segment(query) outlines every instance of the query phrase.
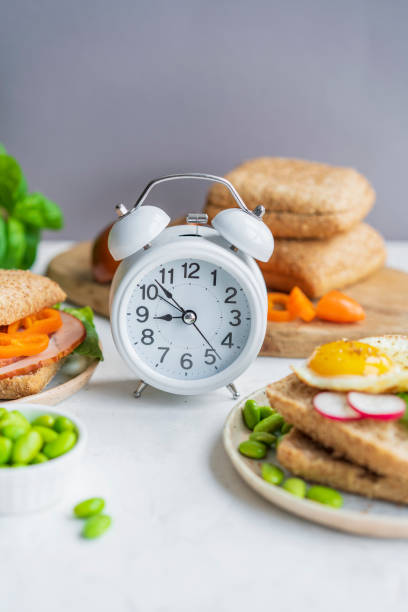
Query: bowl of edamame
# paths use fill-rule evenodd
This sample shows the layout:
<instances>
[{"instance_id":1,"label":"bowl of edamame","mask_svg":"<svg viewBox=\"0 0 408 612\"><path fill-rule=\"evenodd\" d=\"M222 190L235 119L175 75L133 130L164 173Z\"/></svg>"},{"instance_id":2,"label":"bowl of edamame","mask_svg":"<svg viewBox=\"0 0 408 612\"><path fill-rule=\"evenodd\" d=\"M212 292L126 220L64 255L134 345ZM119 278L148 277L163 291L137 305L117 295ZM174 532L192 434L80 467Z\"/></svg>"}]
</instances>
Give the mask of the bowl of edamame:
<instances>
[{"instance_id":1,"label":"bowl of edamame","mask_svg":"<svg viewBox=\"0 0 408 612\"><path fill-rule=\"evenodd\" d=\"M0 405L0 469L0 514L13 514L33 512L46 508L61 500L80 462L86 443L87 435L86 428L77 417L65 411L55 410L48 406L28 403L19 405L19 410L9 410Z\"/></svg>"}]
</instances>

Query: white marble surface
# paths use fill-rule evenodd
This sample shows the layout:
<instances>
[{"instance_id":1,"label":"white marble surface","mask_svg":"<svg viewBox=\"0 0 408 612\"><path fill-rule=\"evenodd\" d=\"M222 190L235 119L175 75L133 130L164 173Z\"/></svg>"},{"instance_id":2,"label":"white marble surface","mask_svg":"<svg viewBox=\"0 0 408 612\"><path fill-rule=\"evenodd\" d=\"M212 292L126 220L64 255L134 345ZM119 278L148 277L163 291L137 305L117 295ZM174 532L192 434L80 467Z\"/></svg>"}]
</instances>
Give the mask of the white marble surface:
<instances>
[{"instance_id":1,"label":"white marble surface","mask_svg":"<svg viewBox=\"0 0 408 612\"><path fill-rule=\"evenodd\" d=\"M135 382L113 347L107 320L96 319L106 356L88 387L62 405L84 419L90 435L81 475L61 505L36 515L0 519L0 612L227 612L312 610L316 612L406 610L408 598L407 542L376 540L339 533L303 521L274 508L248 488L234 471L222 448L221 433L225 417L234 404L224 389L199 397L175 397L149 389L139 402L131 397ZM79 539L80 524L70 516L72 507L79 500L92 495L104 495L115 525L100 541L89 542ZM244 394L288 373L289 360L260 357L236 383ZM408 270L408 243L390 243L389 264ZM44 243L36 271L44 271L48 259L68 243Z\"/></svg>"}]
</instances>

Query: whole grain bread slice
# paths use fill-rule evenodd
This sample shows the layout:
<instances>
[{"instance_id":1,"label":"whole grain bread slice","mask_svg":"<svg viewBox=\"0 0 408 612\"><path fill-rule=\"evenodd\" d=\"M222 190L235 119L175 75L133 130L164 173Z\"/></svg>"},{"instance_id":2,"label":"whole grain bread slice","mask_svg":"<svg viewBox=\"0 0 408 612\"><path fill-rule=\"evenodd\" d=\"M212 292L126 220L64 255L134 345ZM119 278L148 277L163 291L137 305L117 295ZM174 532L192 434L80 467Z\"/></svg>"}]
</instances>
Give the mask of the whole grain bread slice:
<instances>
[{"instance_id":1,"label":"whole grain bread slice","mask_svg":"<svg viewBox=\"0 0 408 612\"><path fill-rule=\"evenodd\" d=\"M313 397L320 391L302 383L295 374L291 375L267 387L267 395L272 406L281 413L285 420L326 448L334 449L338 455L367 468L379 474L408 479L408 428L404 425L397 421L381 421L370 419L365 419L358 421L344 422L332 420L320 415L313 407Z\"/></svg>"},{"instance_id":2,"label":"whole grain bread slice","mask_svg":"<svg viewBox=\"0 0 408 612\"><path fill-rule=\"evenodd\" d=\"M371 498L375 498L398 503L408 504L408 479L404 480L396 477L377 474L365 468L336 457L332 451L326 449L319 445L310 438L295 428L282 438L277 449L277 457L280 464L295 475L320 484L326 485Z\"/></svg>"},{"instance_id":3,"label":"whole grain bread slice","mask_svg":"<svg viewBox=\"0 0 408 612\"><path fill-rule=\"evenodd\" d=\"M48 365L40 367L33 373L13 377L0 380L0 400L10 400L28 396L38 393L43 390L43 389L53 377L61 365L63 360L59 360Z\"/></svg>"},{"instance_id":4,"label":"whole grain bread slice","mask_svg":"<svg viewBox=\"0 0 408 612\"><path fill-rule=\"evenodd\" d=\"M4 270L0 269L0 325L8 325L22 318L65 300L66 295L57 283L46 277L38 275L26 270Z\"/></svg>"}]
</instances>

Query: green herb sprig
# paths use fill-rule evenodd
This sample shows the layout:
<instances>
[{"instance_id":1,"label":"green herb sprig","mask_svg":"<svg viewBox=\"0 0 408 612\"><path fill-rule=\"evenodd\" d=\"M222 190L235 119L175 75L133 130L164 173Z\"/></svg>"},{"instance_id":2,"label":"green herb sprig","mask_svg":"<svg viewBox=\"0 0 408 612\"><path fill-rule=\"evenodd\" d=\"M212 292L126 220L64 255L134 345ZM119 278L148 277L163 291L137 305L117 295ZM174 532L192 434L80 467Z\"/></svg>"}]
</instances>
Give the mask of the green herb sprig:
<instances>
[{"instance_id":1,"label":"green herb sprig","mask_svg":"<svg viewBox=\"0 0 408 612\"><path fill-rule=\"evenodd\" d=\"M63 215L58 205L40 193L29 193L26 180L19 164L14 158L7 154L5 147L0 142L0 268L18 268L29 269L33 264L36 257L38 244L41 238L41 231L45 229L58 230L63 227Z\"/></svg>"}]
</instances>

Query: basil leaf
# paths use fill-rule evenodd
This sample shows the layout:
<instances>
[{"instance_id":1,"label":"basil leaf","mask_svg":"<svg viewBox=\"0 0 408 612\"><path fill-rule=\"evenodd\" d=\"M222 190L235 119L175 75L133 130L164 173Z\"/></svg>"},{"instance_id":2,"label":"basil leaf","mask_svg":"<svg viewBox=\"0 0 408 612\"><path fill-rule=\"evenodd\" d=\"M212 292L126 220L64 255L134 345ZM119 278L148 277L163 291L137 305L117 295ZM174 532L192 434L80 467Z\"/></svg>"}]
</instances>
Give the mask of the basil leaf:
<instances>
[{"instance_id":1,"label":"basil leaf","mask_svg":"<svg viewBox=\"0 0 408 612\"><path fill-rule=\"evenodd\" d=\"M26 246L23 258L21 264L21 268L26 269L31 268L36 258L37 253L37 249L41 234L41 230L33 226L27 225L25 228L25 234Z\"/></svg>"},{"instance_id":2,"label":"basil leaf","mask_svg":"<svg viewBox=\"0 0 408 612\"><path fill-rule=\"evenodd\" d=\"M7 155L7 152L5 147L1 142L0 144L0 155Z\"/></svg>"},{"instance_id":3,"label":"basil leaf","mask_svg":"<svg viewBox=\"0 0 408 612\"><path fill-rule=\"evenodd\" d=\"M92 309L88 306L81 308L64 308L63 311L76 317L84 324L87 334L85 339L75 350L76 353L87 356L93 359L103 360L103 355L99 345L99 338L94 323L94 318Z\"/></svg>"},{"instance_id":4,"label":"basil leaf","mask_svg":"<svg viewBox=\"0 0 408 612\"><path fill-rule=\"evenodd\" d=\"M16 204L13 211L13 215L22 221L38 228L59 229L63 226L63 215L58 205L52 201L48 199L41 193L32 193L19 200Z\"/></svg>"},{"instance_id":5,"label":"basil leaf","mask_svg":"<svg viewBox=\"0 0 408 612\"><path fill-rule=\"evenodd\" d=\"M7 220L6 224L7 232L7 250L2 266L7 269L15 268L19 268L23 259L26 246L25 235L25 229L22 222L10 216Z\"/></svg>"},{"instance_id":6,"label":"basil leaf","mask_svg":"<svg viewBox=\"0 0 408 612\"><path fill-rule=\"evenodd\" d=\"M0 215L0 268L3 267L3 263L7 249L7 231L6 222L4 218Z\"/></svg>"},{"instance_id":7,"label":"basil leaf","mask_svg":"<svg viewBox=\"0 0 408 612\"><path fill-rule=\"evenodd\" d=\"M27 185L22 171L19 165L15 159L8 155L0 154L0 206L4 207L8 212L12 212L16 201L24 197L27 191Z\"/></svg>"}]
</instances>

